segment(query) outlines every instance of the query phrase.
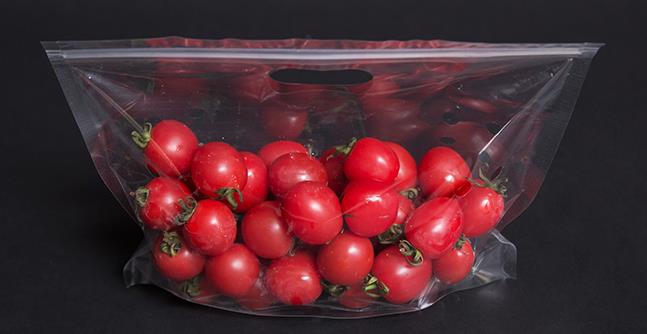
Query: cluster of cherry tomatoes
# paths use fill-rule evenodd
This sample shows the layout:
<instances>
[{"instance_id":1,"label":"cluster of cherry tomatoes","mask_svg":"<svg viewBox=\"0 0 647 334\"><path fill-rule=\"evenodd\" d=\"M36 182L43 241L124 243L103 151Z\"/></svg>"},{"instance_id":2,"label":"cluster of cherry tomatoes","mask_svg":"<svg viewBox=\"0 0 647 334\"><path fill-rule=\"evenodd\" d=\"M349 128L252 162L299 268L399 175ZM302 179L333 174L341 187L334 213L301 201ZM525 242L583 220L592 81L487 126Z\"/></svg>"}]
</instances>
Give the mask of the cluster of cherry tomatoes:
<instances>
[{"instance_id":1,"label":"cluster of cherry tomatoes","mask_svg":"<svg viewBox=\"0 0 647 334\"><path fill-rule=\"evenodd\" d=\"M268 143L257 152L241 152L225 142L200 143L189 127L177 120L164 120L152 126L148 124L132 134L134 142L143 148L150 170L159 175L133 193L139 219L148 228L160 232L150 253L160 275L179 284L190 298L207 303L215 296L231 297L247 308L260 309L278 302L290 305L313 304L325 291L348 308L363 308L379 297L395 304L407 303L419 297L434 279L446 284L458 283L470 275L476 257L470 239L489 232L500 220L504 210L504 179L490 179L483 173L475 177L465 160L451 148L439 146L429 149L418 163L407 150L398 144L369 137L349 140L348 144L332 147L316 157L301 143L285 140Z\"/></svg>"}]
</instances>

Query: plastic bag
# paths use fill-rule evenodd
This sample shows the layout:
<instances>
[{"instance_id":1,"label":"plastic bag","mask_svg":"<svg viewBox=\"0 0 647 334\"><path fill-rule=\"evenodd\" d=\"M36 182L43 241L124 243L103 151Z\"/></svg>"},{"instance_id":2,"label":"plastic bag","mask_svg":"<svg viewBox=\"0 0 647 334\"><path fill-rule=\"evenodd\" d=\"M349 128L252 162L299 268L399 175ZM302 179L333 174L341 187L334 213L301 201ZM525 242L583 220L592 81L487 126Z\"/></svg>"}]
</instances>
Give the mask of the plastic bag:
<instances>
[{"instance_id":1,"label":"plastic bag","mask_svg":"<svg viewBox=\"0 0 647 334\"><path fill-rule=\"evenodd\" d=\"M179 281L166 278L157 270L151 252L160 247L161 232L144 227L144 240L123 270L126 284L155 284L184 299L216 308L259 315L358 318L407 312L426 308L447 294L515 276L516 248L498 232L528 206L540 187L570 117L589 64L600 44L491 44L438 41L377 42L290 39L268 41L224 40L198 40L173 37L158 39L43 43L101 178L134 220L141 222L138 189L156 177L153 171L169 174L151 162L130 135L146 133L146 122L154 125L169 118L186 124L202 143L223 141L242 151L256 152L266 144L278 140L294 140L308 146L317 157L326 149L347 143L353 138L373 137L402 144L418 161L429 148L446 145L460 154L470 167L472 179L482 171L491 177L507 178L504 214L496 229L470 240L476 257L469 276L455 284L442 283L437 277L425 281L425 287L413 300L396 304L384 299L368 297L360 291L327 289L309 305L296 306L281 304L266 287L268 260L260 260L260 273L249 293L232 298L218 292L202 275ZM317 247L301 242L296 246L316 253ZM340 305L344 292L351 302ZM375 255L384 247L375 242ZM417 206L425 201L418 197Z\"/></svg>"}]
</instances>

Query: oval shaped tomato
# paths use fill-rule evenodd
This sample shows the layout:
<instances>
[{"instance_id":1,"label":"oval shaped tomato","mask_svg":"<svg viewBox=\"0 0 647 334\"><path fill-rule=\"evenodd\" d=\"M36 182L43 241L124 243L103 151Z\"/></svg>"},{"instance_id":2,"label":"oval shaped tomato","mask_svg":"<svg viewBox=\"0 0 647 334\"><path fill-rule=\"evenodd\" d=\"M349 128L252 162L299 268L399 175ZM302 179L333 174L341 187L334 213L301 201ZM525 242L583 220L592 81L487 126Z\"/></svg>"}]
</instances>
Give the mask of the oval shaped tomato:
<instances>
[{"instance_id":1,"label":"oval shaped tomato","mask_svg":"<svg viewBox=\"0 0 647 334\"><path fill-rule=\"evenodd\" d=\"M232 209L238 213L243 213L247 211L251 208L263 202L267 198L269 191L268 173L267 168L261 158L255 154L250 152L240 152L241 155L245 164L247 172L247 181L241 191L241 196L233 196L233 199L236 204ZM242 196L243 201L239 201Z\"/></svg>"},{"instance_id":2,"label":"oval shaped tomato","mask_svg":"<svg viewBox=\"0 0 647 334\"><path fill-rule=\"evenodd\" d=\"M272 101L274 102L266 103L262 106L261 115L261 119L263 126L263 128L267 134L275 138L288 139L295 139L299 137L305 128L308 120L308 106L298 106Z\"/></svg>"},{"instance_id":3,"label":"oval shaped tomato","mask_svg":"<svg viewBox=\"0 0 647 334\"><path fill-rule=\"evenodd\" d=\"M356 309L360 309L369 306L374 300L364 292L364 288L363 284L356 284L351 286L346 287L346 289L338 298L338 302L342 305L346 307Z\"/></svg>"},{"instance_id":4,"label":"oval shaped tomato","mask_svg":"<svg viewBox=\"0 0 647 334\"><path fill-rule=\"evenodd\" d=\"M349 180L371 180L391 184L397 175L399 168L399 164L397 156L386 144L379 140L374 138L367 137L358 140L354 145L348 155L344 164L344 171Z\"/></svg>"},{"instance_id":5,"label":"oval shaped tomato","mask_svg":"<svg viewBox=\"0 0 647 334\"><path fill-rule=\"evenodd\" d=\"M378 182L367 180L362 181L351 181L344 191L341 203L342 211L344 215L344 219L349 229L354 233L360 236L367 237L375 236L387 230L394 222L396 218L399 204L399 194L393 190L393 186Z\"/></svg>"},{"instance_id":6,"label":"oval shaped tomato","mask_svg":"<svg viewBox=\"0 0 647 334\"><path fill-rule=\"evenodd\" d=\"M139 208L138 213L139 219L148 227L153 229L166 231L176 226L176 221L178 217L182 212L182 207L178 204L179 200L183 200L190 196L191 192L186 185L177 180L166 177L156 177L145 186L137 189L135 193L135 198Z\"/></svg>"},{"instance_id":7,"label":"oval shaped tomato","mask_svg":"<svg viewBox=\"0 0 647 334\"><path fill-rule=\"evenodd\" d=\"M471 244L469 240L461 238L451 250L441 257L433 261L434 275L442 282L449 284L455 284L465 279L470 274L475 258L474 252Z\"/></svg>"},{"instance_id":8,"label":"oval shaped tomato","mask_svg":"<svg viewBox=\"0 0 647 334\"><path fill-rule=\"evenodd\" d=\"M276 159L269 168L269 183L270 189L275 196L282 197L294 186L299 183L306 181L312 181L326 185L328 178L324 166L315 158L308 154L300 153L288 153Z\"/></svg>"},{"instance_id":9,"label":"oval shaped tomato","mask_svg":"<svg viewBox=\"0 0 647 334\"><path fill-rule=\"evenodd\" d=\"M426 202L414 210L405 225L404 231L406 239L427 258L436 259L449 251L459 238L463 229L462 213L458 203L455 199L440 197Z\"/></svg>"},{"instance_id":10,"label":"oval shaped tomato","mask_svg":"<svg viewBox=\"0 0 647 334\"><path fill-rule=\"evenodd\" d=\"M340 234L327 244L321 247L318 253L317 260L317 264L319 271L325 280L333 284L338 285L352 285L361 282L369 273L373 264L374 252L372 244L369 238L360 237L349 232L345 232Z\"/></svg>"},{"instance_id":11,"label":"oval shaped tomato","mask_svg":"<svg viewBox=\"0 0 647 334\"><path fill-rule=\"evenodd\" d=\"M258 310L266 308L273 304L275 299L268 290L265 285L264 278L260 277L248 292L243 296L236 299L239 304L244 307L251 310Z\"/></svg>"},{"instance_id":12,"label":"oval shaped tomato","mask_svg":"<svg viewBox=\"0 0 647 334\"><path fill-rule=\"evenodd\" d=\"M476 237L485 234L494 228L501 219L503 215L505 205L503 196L492 189L487 187L474 185L464 196L457 198L463 214L463 233L468 237Z\"/></svg>"},{"instance_id":13,"label":"oval shaped tomato","mask_svg":"<svg viewBox=\"0 0 647 334\"><path fill-rule=\"evenodd\" d=\"M395 191L399 192L416 187L417 181L417 168L415 159L411 155L405 148L398 144L393 142L385 142L385 144L391 148L398 158L399 164L399 169L396 177L393 182L395 186Z\"/></svg>"},{"instance_id":14,"label":"oval shaped tomato","mask_svg":"<svg viewBox=\"0 0 647 334\"><path fill-rule=\"evenodd\" d=\"M292 153L300 153L309 154L308 149L300 143L292 141L284 140L269 143L262 147L258 152L258 154L265 164L269 168L274 161L279 157L285 154Z\"/></svg>"},{"instance_id":15,"label":"oval shaped tomato","mask_svg":"<svg viewBox=\"0 0 647 334\"><path fill-rule=\"evenodd\" d=\"M221 196L229 196L231 195L221 193L231 189L241 191L247 183L247 170L244 159L236 149L226 143L220 142L210 142L199 148L195 154L191 170L191 174L193 182L201 193L208 197Z\"/></svg>"},{"instance_id":16,"label":"oval shaped tomato","mask_svg":"<svg viewBox=\"0 0 647 334\"><path fill-rule=\"evenodd\" d=\"M248 248L241 244L234 244L224 252L209 259L205 265L205 277L214 287L218 292L231 297L237 297L246 295L251 289L259 277L260 266L257 258Z\"/></svg>"},{"instance_id":17,"label":"oval shaped tomato","mask_svg":"<svg viewBox=\"0 0 647 334\"><path fill-rule=\"evenodd\" d=\"M197 202L192 214L183 227L183 234L188 243L202 254L213 256L220 254L229 248L234 242L237 230L235 218L233 214L225 204L215 200L206 199Z\"/></svg>"},{"instance_id":18,"label":"oval shaped tomato","mask_svg":"<svg viewBox=\"0 0 647 334\"><path fill-rule=\"evenodd\" d=\"M344 173L343 168L346 155L338 151L337 148L333 147L323 152L320 161L324 165L328 179L327 185L337 194L340 196L348 181Z\"/></svg>"},{"instance_id":19,"label":"oval shaped tomato","mask_svg":"<svg viewBox=\"0 0 647 334\"><path fill-rule=\"evenodd\" d=\"M287 224L281 217L281 211L279 203L275 201L266 201L250 209L243 218L241 225L241 233L245 244L259 257L270 259L278 258L286 255L292 248L294 241Z\"/></svg>"},{"instance_id":20,"label":"oval shaped tomato","mask_svg":"<svg viewBox=\"0 0 647 334\"><path fill-rule=\"evenodd\" d=\"M470 168L459 154L450 148L444 147L436 147L429 150L423 157L420 163L418 171L418 178L422 193L430 198L439 197L452 196L459 187L465 185L470 174Z\"/></svg>"},{"instance_id":21,"label":"oval shaped tomato","mask_svg":"<svg viewBox=\"0 0 647 334\"><path fill-rule=\"evenodd\" d=\"M133 131L132 136L135 143L143 149L147 160L148 166L154 173L171 177L176 177L187 174L190 170L192 159L198 147L198 142L197 138L191 129L181 122L174 120L164 120L151 127L150 123L146 123L142 132Z\"/></svg>"},{"instance_id":22,"label":"oval shaped tomato","mask_svg":"<svg viewBox=\"0 0 647 334\"><path fill-rule=\"evenodd\" d=\"M286 256L272 261L266 271L265 278L266 285L271 294L282 303L290 305L305 305L313 302L322 294L321 278L317 270L314 256L308 252L302 250L297 252L292 256Z\"/></svg>"},{"instance_id":23,"label":"oval shaped tomato","mask_svg":"<svg viewBox=\"0 0 647 334\"><path fill-rule=\"evenodd\" d=\"M188 280L196 276L202 272L205 262L205 258L200 254L187 246L177 232L166 232L159 236L155 242L152 250L153 260L158 271L165 277L175 281L181 281Z\"/></svg>"},{"instance_id":24,"label":"oval shaped tomato","mask_svg":"<svg viewBox=\"0 0 647 334\"><path fill-rule=\"evenodd\" d=\"M331 189L320 183L307 181L297 184L287 193L282 202L282 215L296 237L309 244L317 245L324 244L333 239L341 230L343 222L341 209L339 201L335 194Z\"/></svg>"},{"instance_id":25,"label":"oval shaped tomato","mask_svg":"<svg viewBox=\"0 0 647 334\"><path fill-rule=\"evenodd\" d=\"M383 250L376 256L372 270L373 275L384 285L388 288L388 292L383 297L388 301L395 304L401 304L406 303L418 297L428 285L432 276L432 266L431 261L423 261L420 265L416 266L411 265L407 261L401 254L397 246L390 246Z\"/></svg>"}]
</instances>

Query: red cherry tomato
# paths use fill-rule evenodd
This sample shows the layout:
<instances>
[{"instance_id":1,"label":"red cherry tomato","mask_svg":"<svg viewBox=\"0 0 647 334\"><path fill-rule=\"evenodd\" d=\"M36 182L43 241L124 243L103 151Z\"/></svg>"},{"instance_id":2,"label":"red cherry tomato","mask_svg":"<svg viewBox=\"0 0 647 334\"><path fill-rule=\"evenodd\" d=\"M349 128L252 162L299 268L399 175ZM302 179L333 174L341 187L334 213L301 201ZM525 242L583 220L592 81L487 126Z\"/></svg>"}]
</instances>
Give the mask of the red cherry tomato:
<instances>
[{"instance_id":1,"label":"red cherry tomato","mask_svg":"<svg viewBox=\"0 0 647 334\"><path fill-rule=\"evenodd\" d=\"M269 135L275 138L286 139L295 139L299 137L305 128L308 120L308 111L307 107L303 107L284 104L273 103L268 105L264 105L261 112L261 119L265 132Z\"/></svg>"},{"instance_id":2,"label":"red cherry tomato","mask_svg":"<svg viewBox=\"0 0 647 334\"><path fill-rule=\"evenodd\" d=\"M248 248L241 244L234 244L224 252L207 260L205 267L205 277L214 287L220 293L232 297L244 296L249 292L259 277L260 266L257 258Z\"/></svg>"},{"instance_id":3,"label":"red cherry tomato","mask_svg":"<svg viewBox=\"0 0 647 334\"><path fill-rule=\"evenodd\" d=\"M139 207L138 216L145 225L153 229L166 231L174 227L178 216L182 213L182 209L179 204L179 200L183 200L190 196L191 192L186 185L177 180L166 177L157 177L150 181L146 186L138 188L135 194L136 202Z\"/></svg>"},{"instance_id":4,"label":"red cherry tomato","mask_svg":"<svg viewBox=\"0 0 647 334\"><path fill-rule=\"evenodd\" d=\"M254 73L235 77L230 79L229 78L228 91L234 99L239 100L245 103L256 103L261 102L277 94L271 87L269 82L269 78L266 73Z\"/></svg>"},{"instance_id":5,"label":"red cherry tomato","mask_svg":"<svg viewBox=\"0 0 647 334\"><path fill-rule=\"evenodd\" d=\"M451 249L459 238L463 229L462 213L457 200L449 198L441 197L426 202L414 210L407 222L404 229L406 239L427 258L435 259L438 258Z\"/></svg>"},{"instance_id":6,"label":"red cherry tomato","mask_svg":"<svg viewBox=\"0 0 647 334\"><path fill-rule=\"evenodd\" d=\"M396 218L393 224L404 224L414 210L415 209L413 201L406 197L401 195L399 198L399 202L397 214Z\"/></svg>"},{"instance_id":7,"label":"red cherry tomato","mask_svg":"<svg viewBox=\"0 0 647 334\"><path fill-rule=\"evenodd\" d=\"M220 254L229 248L234 242L237 230L235 218L233 214L226 205L218 201L206 199L197 202L191 216L183 227L183 235L189 244L203 254L213 256Z\"/></svg>"},{"instance_id":8,"label":"red cherry tomato","mask_svg":"<svg viewBox=\"0 0 647 334\"><path fill-rule=\"evenodd\" d=\"M212 142L204 145L195 153L191 170L192 180L200 192L206 196L211 197L217 196L233 198L235 194L230 190L240 191L245 187L247 180L247 170L244 159L238 151L226 143L220 142Z\"/></svg>"},{"instance_id":9,"label":"red cherry tomato","mask_svg":"<svg viewBox=\"0 0 647 334\"><path fill-rule=\"evenodd\" d=\"M485 126L474 122L461 121L454 124L441 124L433 126L422 136L422 140L432 146L446 146L453 149L463 157L468 165L473 165L478 157L479 153L487 153L491 161L500 161L505 154L504 149L501 145L496 145L498 142L489 143L493 136Z\"/></svg>"},{"instance_id":10,"label":"red cherry tomato","mask_svg":"<svg viewBox=\"0 0 647 334\"><path fill-rule=\"evenodd\" d=\"M190 169L192 159L198 147L198 141L191 129L181 122L173 120L163 120L151 128L149 123L145 124L143 133L133 132L133 139L137 145L143 148L150 169L157 174L172 177L176 177L187 174Z\"/></svg>"},{"instance_id":11,"label":"red cherry tomato","mask_svg":"<svg viewBox=\"0 0 647 334\"><path fill-rule=\"evenodd\" d=\"M258 310L263 309L268 307L274 303L274 298L269 292L265 285L264 278L259 278L246 295L237 298L236 301L241 305L246 308L250 310Z\"/></svg>"},{"instance_id":12,"label":"red cherry tomato","mask_svg":"<svg viewBox=\"0 0 647 334\"><path fill-rule=\"evenodd\" d=\"M398 173L393 183L396 186L395 191L399 192L405 190L415 187L417 182L417 168L415 159L411 155L405 148L398 144L393 142L385 142L393 151L397 156L399 163L399 168Z\"/></svg>"},{"instance_id":13,"label":"red cherry tomato","mask_svg":"<svg viewBox=\"0 0 647 334\"><path fill-rule=\"evenodd\" d=\"M492 189L487 187L474 185L464 196L457 198L463 214L463 222L464 226L463 233L468 237L476 237L485 234L495 227L502 218L505 204L503 196Z\"/></svg>"},{"instance_id":14,"label":"red cherry tomato","mask_svg":"<svg viewBox=\"0 0 647 334\"><path fill-rule=\"evenodd\" d=\"M407 261L401 254L397 246L391 246L381 251L376 257L372 270L373 275L383 284L388 288L388 292L383 297L388 301L395 304L401 304L406 303L418 297L428 285L432 276L432 266L431 261L423 261L420 265L416 266L411 265Z\"/></svg>"},{"instance_id":15,"label":"red cherry tomato","mask_svg":"<svg viewBox=\"0 0 647 334\"><path fill-rule=\"evenodd\" d=\"M394 222L396 218L399 204L399 194L393 190L393 186L378 182L377 181L351 181L344 191L341 203L342 212L344 213L345 221L349 229L354 233L360 236L367 237L373 237L387 230Z\"/></svg>"},{"instance_id":16,"label":"red cherry tomato","mask_svg":"<svg viewBox=\"0 0 647 334\"><path fill-rule=\"evenodd\" d=\"M328 177L328 185L336 194L340 195L348 182L345 175L343 171L343 167L346 155L341 153L334 147L323 152L320 161L323 165L326 170L326 173Z\"/></svg>"},{"instance_id":17,"label":"red cherry tomato","mask_svg":"<svg viewBox=\"0 0 647 334\"><path fill-rule=\"evenodd\" d=\"M234 196L233 198L237 205L233 208L236 213L243 213L262 202L267 198L269 191L268 173L267 168L261 158L250 152L240 152L241 155L245 164L247 172L247 181L241 191L243 201L241 202L239 196Z\"/></svg>"},{"instance_id":18,"label":"red cherry tomato","mask_svg":"<svg viewBox=\"0 0 647 334\"><path fill-rule=\"evenodd\" d=\"M177 232L166 232L158 237L154 244L152 252L153 256L153 260L158 271L164 276L175 281L182 281L190 279L201 273L205 263L205 258L197 252L192 250L185 244Z\"/></svg>"},{"instance_id":19,"label":"red cherry tomato","mask_svg":"<svg viewBox=\"0 0 647 334\"><path fill-rule=\"evenodd\" d=\"M265 279L266 285L271 294L284 304L293 305L305 305L314 302L322 293L321 279L316 267L315 259L313 255L306 251L298 251L294 256L287 256L274 260L266 270Z\"/></svg>"},{"instance_id":20,"label":"red cherry tomato","mask_svg":"<svg viewBox=\"0 0 647 334\"><path fill-rule=\"evenodd\" d=\"M319 183L306 181L295 185L285 196L282 203L282 215L292 230L296 237L309 244L317 245L324 244L333 239L341 230L343 222L341 209L338 198L332 190L324 185Z\"/></svg>"},{"instance_id":21,"label":"red cherry tomato","mask_svg":"<svg viewBox=\"0 0 647 334\"><path fill-rule=\"evenodd\" d=\"M212 285L207 281L209 280L204 279L203 275L199 275L189 280L184 281L179 284L177 288L182 291L184 295L193 301L204 304L209 304L212 300L217 294Z\"/></svg>"},{"instance_id":22,"label":"red cherry tomato","mask_svg":"<svg viewBox=\"0 0 647 334\"><path fill-rule=\"evenodd\" d=\"M455 284L465 279L470 273L474 263L475 257L471 243L466 239L460 239L451 250L441 257L433 261L434 275L441 281L447 284Z\"/></svg>"},{"instance_id":23,"label":"red cherry tomato","mask_svg":"<svg viewBox=\"0 0 647 334\"><path fill-rule=\"evenodd\" d=\"M247 212L243 218L241 225L241 233L245 244L259 257L270 259L278 258L286 255L292 247L294 242L287 225L281 216L281 211L279 203L274 201L266 201L254 207Z\"/></svg>"},{"instance_id":24,"label":"red cherry tomato","mask_svg":"<svg viewBox=\"0 0 647 334\"><path fill-rule=\"evenodd\" d=\"M292 153L300 153L309 154L308 149L300 143L292 141L284 140L269 143L262 147L258 152L258 154L268 167L279 157L285 154Z\"/></svg>"},{"instance_id":25,"label":"red cherry tomato","mask_svg":"<svg viewBox=\"0 0 647 334\"><path fill-rule=\"evenodd\" d=\"M346 307L356 309L360 309L369 306L373 301L364 291L364 286L361 284L356 284L346 288L346 289L338 298L338 302L342 305Z\"/></svg>"},{"instance_id":26,"label":"red cherry tomato","mask_svg":"<svg viewBox=\"0 0 647 334\"><path fill-rule=\"evenodd\" d=\"M466 163L460 155L452 149L445 147L436 147L429 150L423 157L419 165L418 174L418 178L422 192L430 198L439 197L452 196L458 188L465 185L470 174L470 169Z\"/></svg>"},{"instance_id":27,"label":"red cherry tomato","mask_svg":"<svg viewBox=\"0 0 647 334\"><path fill-rule=\"evenodd\" d=\"M269 185L273 194L279 197L283 197L292 187L301 182L312 181L326 185L328 178L324 166L316 159L308 154L300 153L288 153L276 159L269 168Z\"/></svg>"},{"instance_id":28,"label":"red cherry tomato","mask_svg":"<svg viewBox=\"0 0 647 334\"><path fill-rule=\"evenodd\" d=\"M396 177L399 169L399 164L397 156L386 144L379 140L374 138L366 137L357 141L348 155L344 164L344 171L349 180L371 180L391 184Z\"/></svg>"},{"instance_id":29,"label":"red cherry tomato","mask_svg":"<svg viewBox=\"0 0 647 334\"><path fill-rule=\"evenodd\" d=\"M317 260L318 269L324 279L332 284L339 285L352 285L361 282L369 273L373 264L374 254L372 243L369 238L360 237L349 232L345 232L340 234L327 244L321 247L318 253Z\"/></svg>"}]
</instances>

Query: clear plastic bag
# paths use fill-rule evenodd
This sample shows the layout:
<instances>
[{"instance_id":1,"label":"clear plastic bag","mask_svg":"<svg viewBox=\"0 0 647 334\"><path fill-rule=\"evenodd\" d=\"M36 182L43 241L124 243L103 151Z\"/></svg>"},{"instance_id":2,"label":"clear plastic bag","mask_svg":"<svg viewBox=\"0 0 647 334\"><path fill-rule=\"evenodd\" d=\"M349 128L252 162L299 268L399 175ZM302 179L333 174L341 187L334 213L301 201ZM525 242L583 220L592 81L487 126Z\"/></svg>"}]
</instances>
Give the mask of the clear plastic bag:
<instances>
[{"instance_id":1,"label":"clear plastic bag","mask_svg":"<svg viewBox=\"0 0 647 334\"><path fill-rule=\"evenodd\" d=\"M145 283L159 286L183 299L221 309L258 315L362 318L424 309L451 292L476 287L501 279L515 277L516 248L498 232L518 216L531 202L542 183L569 119L591 59L601 45L595 44L492 44L437 41L388 41L380 42L289 39L268 41L225 40L199 40L171 37L158 39L43 43L100 176L123 207L138 221L137 189L155 177L141 148L132 141L131 132L143 132L147 122L153 125L164 119L179 120L193 130L201 143L224 141L241 151L257 152L263 145L276 140L293 140L307 145L316 156L331 147L344 144L353 138L373 137L402 144L418 161L430 147L447 146L460 153L470 167L473 178L482 170L507 177L504 215L495 230L471 240L476 256L470 275L459 283L446 284L433 277L417 298L403 304L394 304L379 298L369 298L366 307L351 308L338 304L340 297L324 293L314 302L304 306L289 306L276 301L264 285L262 271L270 261L261 260L261 273L252 296L231 298L213 291L205 280L174 281L163 276L156 269L151 253L161 232L145 228L143 242L124 268L124 278L128 286ZM286 68L297 82L289 83L274 76ZM361 77L361 82L349 82L343 75ZM320 82L322 72L325 80L336 79L340 82Z\"/></svg>"}]
</instances>

